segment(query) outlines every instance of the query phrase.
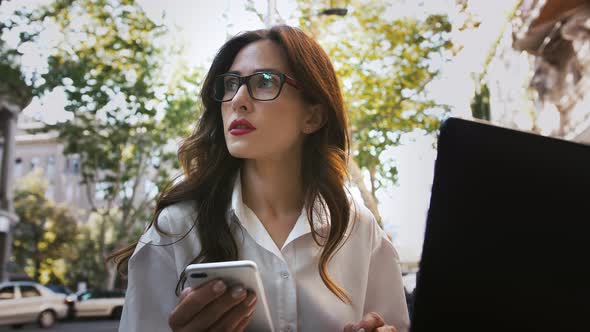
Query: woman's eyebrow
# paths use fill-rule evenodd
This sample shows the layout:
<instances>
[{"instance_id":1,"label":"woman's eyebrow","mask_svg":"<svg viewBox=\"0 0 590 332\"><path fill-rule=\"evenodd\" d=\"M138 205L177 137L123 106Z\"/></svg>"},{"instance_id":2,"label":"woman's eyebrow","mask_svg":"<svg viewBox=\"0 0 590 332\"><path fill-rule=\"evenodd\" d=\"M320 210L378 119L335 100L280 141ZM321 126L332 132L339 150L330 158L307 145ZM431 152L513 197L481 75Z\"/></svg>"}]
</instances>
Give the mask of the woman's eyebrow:
<instances>
[{"instance_id":1,"label":"woman's eyebrow","mask_svg":"<svg viewBox=\"0 0 590 332\"><path fill-rule=\"evenodd\" d=\"M274 68L257 68L253 70L252 73L265 72L273 72L277 73L280 72L280 71ZM228 71L227 74L232 74L241 75L241 71L235 70L230 70L232 71Z\"/></svg>"},{"instance_id":2,"label":"woman's eyebrow","mask_svg":"<svg viewBox=\"0 0 590 332\"><path fill-rule=\"evenodd\" d=\"M259 72L280 72L276 69L272 68L258 68L253 71L254 73Z\"/></svg>"}]
</instances>

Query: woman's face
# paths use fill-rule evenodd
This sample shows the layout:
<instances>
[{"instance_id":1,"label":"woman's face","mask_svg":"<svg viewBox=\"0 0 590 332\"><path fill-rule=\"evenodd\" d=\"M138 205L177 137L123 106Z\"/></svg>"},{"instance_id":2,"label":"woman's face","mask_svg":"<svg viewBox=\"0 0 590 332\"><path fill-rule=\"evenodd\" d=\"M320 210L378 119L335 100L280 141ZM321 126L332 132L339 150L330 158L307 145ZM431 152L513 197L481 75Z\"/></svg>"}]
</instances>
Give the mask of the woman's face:
<instances>
[{"instance_id":1,"label":"woman's face","mask_svg":"<svg viewBox=\"0 0 590 332\"><path fill-rule=\"evenodd\" d=\"M279 95L276 99L268 101L260 101L252 99L248 92L246 84L241 85L231 101L221 102L221 108L225 140L230 154L237 158L263 160L263 159L278 160L300 155L304 137L304 131L311 115L310 106L304 102L301 92L291 85L285 82ZM286 62L286 57L281 47L269 40L262 40L247 45L238 53L229 71L244 77L256 72L271 70L294 77Z\"/></svg>"}]
</instances>

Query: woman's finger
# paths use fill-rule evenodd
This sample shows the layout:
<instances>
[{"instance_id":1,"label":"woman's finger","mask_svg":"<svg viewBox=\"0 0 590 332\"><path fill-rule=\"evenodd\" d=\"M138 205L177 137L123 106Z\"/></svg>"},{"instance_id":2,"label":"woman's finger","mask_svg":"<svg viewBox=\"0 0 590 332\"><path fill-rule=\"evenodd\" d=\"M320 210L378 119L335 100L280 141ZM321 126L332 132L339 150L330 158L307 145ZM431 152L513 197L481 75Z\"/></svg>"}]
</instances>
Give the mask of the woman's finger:
<instances>
[{"instance_id":1,"label":"woman's finger","mask_svg":"<svg viewBox=\"0 0 590 332\"><path fill-rule=\"evenodd\" d=\"M246 328L250 322L253 316L254 312L253 310L248 316L247 316L236 326L235 331L238 332L243 332Z\"/></svg>"},{"instance_id":2,"label":"woman's finger","mask_svg":"<svg viewBox=\"0 0 590 332\"><path fill-rule=\"evenodd\" d=\"M393 326L389 325L385 325L381 327L380 327L375 331L377 332L397 332L397 329Z\"/></svg>"},{"instance_id":3,"label":"woman's finger","mask_svg":"<svg viewBox=\"0 0 590 332\"><path fill-rule=\"evenodd\" d=\"M220 319L212 326L210 331L218 332L225 331L236 331L246 318L251 317L255 311L256 297L254 293L249 293L247 297L240 303L225 313L221 319Z\"/></svg>"},{"instance_id":4,"label":"woman's finger","mask_svg":"<svg viewBox=\"0 0 590 332\"><path fill-rule=\"evenodd\" d=\"M189 287L185 287L187 288L184 288L179 297L179 303L183 301L186 296L188 296L192 290L193 289Z\"/></svg>"},{"instance_id":5,"label":"woman's finger","mask_svg":"<svg viewBox=\"0 0 590 332\"><path fill-rule=\"evenodd\" d=\"M189 323L195 315L205 308L209 303L215 300L225 292L227 287L223 281L219 280L214 280L196 289L183 290L181 296L184 295L178 305L174 309L169 317L169 325L173 331L177 331Z\"/></svg>"},{"instance_id":6,"label":"woman's finger","mask_svg":"<svg viewBox=\"0 0 590 332\"><path fill-rule=\"evenodd\" d=\"M238 286L231 289L214 301L212 302L195 316L193 318L190 323L184 326L181 332L197 332L214 330L213 327L218 325L225 320L224 316L236 306L244 301L247 296L247 292L242 286Z\"/></svg>"},{"instance_id":7,"label":"woman's finger","mask_svg":"<svg viewBox=\"0 0 590 332\"><path fill-rule=\"evenodd\" d=\"M344 326L343 332L354 332L353 329L353 328L355 324L356 323L349 323Z\"/></svg>"},{"instance_id":8,"label":"woman's finger","mask_svg":"<svg viewBox=\"0 0 590 332\"><path fill-rule=\"evenodd\" d=\"M376 329L385 325L385 322L382 317L378 314L374 312L370 312L365 315L361 321L353 325L352 330L353 332L362 331L366 332L370 332L376 330Z\"/></svg>"}]
</instances>

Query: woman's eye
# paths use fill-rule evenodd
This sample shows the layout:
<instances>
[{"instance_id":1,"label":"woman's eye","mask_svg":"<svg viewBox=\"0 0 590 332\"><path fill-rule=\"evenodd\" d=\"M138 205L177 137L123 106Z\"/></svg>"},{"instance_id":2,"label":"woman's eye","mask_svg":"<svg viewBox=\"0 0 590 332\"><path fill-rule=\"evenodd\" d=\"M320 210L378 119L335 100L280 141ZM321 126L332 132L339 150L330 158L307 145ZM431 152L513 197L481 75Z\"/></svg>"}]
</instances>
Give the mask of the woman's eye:
<instances>
[{"instance_id":1,"label":"woman's eye","mask_svg":"<svg viewBox=\"0 0 590 332\"><path fill-rule=\"evenodd\" d=\"M272 88L276 86L276 81L273 75L264 73L265 74L261 74L260 81L259 79L258 87L263 88Z\"/></svg>"},{"instance_id":2,"label":"woman's eye","mask_svg":"<svg viewBox=\"0 0 590 332\"><path fill-rule=\"evenodd\" d=\"M225 86L224 86L226 90L233 90L237 89L238 84L237 80L232 80L234 79L225 81Z\"/></svg>"}]
</instances>

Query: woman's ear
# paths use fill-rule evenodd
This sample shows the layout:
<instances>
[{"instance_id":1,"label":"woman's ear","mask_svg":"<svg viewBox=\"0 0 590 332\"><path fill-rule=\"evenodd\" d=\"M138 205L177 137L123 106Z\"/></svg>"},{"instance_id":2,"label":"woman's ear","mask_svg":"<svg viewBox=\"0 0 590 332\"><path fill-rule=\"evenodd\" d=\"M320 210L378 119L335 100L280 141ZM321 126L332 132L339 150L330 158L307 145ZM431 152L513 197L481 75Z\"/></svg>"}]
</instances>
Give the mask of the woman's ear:
<instances>
[{"instance_id":1,"label":"woman's ear","mask_svg":"<svg viewBox=\"0 0 590 332\"><path fill-rule=\"evenodd\" d=\"M311 134L322 128L325 124L326 120L325 108L320 104L314 104L308 108L302 131L305 134Z\"/></svg>"}]
</instances>

